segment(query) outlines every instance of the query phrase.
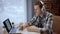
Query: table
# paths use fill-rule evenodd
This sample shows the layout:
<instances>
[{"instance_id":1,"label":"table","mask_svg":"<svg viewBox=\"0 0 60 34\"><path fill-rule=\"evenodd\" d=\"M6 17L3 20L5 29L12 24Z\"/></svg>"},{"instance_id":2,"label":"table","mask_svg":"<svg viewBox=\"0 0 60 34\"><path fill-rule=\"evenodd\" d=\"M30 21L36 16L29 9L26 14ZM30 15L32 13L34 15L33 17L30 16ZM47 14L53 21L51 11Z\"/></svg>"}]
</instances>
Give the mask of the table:
<instances>
[{"instance_id":1,"label":"table","mask_svg":"<svg viewBox=\"0 0 60 34\"><path fill-rule=\"evenodd\" d=\"M39 34L41 33L33 32L28 32L27 29L23 29L25 30L14 33L11 34ZM6 30L5 29L4 34L8 34Z\"/></svg>"}]
</instances>

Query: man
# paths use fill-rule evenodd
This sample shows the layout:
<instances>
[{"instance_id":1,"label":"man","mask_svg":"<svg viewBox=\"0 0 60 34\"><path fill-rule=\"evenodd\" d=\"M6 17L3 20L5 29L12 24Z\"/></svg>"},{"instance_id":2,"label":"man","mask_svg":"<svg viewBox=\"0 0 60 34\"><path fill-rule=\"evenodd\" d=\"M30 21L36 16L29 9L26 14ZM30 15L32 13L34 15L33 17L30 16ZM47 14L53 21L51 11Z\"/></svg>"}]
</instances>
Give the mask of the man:
<instances>
[{"instance_id":1,"label":"man","mask_svg":"<svg viewBox=\"0 0 60 34\"><path fill-rule=\"evenodd\" d=\"M35 13L34 17L26 24L21 26L24 28L31 26L32 26L32 30L34 30L36 27L36 30L40 30L38 31L45 34L52 34L53 29L52 31L53 19L53 15L45 10L44 7L44 5L42 1L36 1L36 3L34 3L34 9ZM45 33L46 32L48 33Z\"/></svg>"}]
</instances>

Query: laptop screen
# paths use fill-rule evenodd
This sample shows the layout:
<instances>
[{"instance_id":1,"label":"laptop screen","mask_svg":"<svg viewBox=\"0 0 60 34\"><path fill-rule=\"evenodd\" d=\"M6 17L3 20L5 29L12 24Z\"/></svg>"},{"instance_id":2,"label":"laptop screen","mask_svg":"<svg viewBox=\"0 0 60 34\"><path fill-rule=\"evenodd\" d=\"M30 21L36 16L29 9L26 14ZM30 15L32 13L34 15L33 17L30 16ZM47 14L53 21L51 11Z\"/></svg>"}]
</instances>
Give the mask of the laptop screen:
<instances>
[{"instance_id":1,"label":"laptop screen","mask_svg":"<svg viewBox=\"0 0 60 34\"><path fill-rule=\"evenodd\" d=\"M12 27L9 19L6 19L3 23L6 28L9 33Z\"/></svg>"}]
</instances>

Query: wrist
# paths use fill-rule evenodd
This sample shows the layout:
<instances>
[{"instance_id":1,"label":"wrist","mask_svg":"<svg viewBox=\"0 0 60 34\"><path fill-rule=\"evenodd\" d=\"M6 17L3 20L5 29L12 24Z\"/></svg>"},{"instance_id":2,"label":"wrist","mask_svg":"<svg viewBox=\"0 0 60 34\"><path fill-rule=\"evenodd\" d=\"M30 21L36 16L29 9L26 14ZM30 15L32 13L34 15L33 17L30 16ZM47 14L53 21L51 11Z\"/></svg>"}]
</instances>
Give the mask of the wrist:
<instances>
[{"instance_id":1,"label":"wrist","mask_svg":"<svg viewBox=\"0 0 60 34\"><path fill-rule=\"evenodd\" d=\"M42 30L42 28L39 28L40 33Z\"/></svg>"}]
</instances>

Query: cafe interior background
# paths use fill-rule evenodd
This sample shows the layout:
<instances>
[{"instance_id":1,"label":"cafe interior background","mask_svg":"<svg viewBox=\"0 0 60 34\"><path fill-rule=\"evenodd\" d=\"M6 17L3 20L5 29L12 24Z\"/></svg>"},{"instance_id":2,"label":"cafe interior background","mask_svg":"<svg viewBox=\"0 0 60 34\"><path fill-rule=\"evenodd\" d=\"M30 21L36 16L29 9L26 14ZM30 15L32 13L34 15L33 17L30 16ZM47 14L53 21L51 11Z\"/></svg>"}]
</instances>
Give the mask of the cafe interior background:
<instances>
[{"instance_id":1,"label":"cafe interior background","mask_svg":"<svg viewBox=\"0 0 60 34\"><path fill-rule=\"evenodd\" d=\"M14 22L14 23L17 26L19 23L25 23L30 20L33 16L34 15L34 8L33 8L33 3L36 2L37 0L0 0L0 27L2 27L3 26L3 23L2 23L4 20L6 20L8 17L11 23ZM59 17L60 17L60 0L42 0L45 4L46 5L46 10L52 13L53 15L58 17L58 19L56 18L58 21L57 22L60 22L59 20ZM59 23L57 25L59 25ZM56 24L56 23L55 23ZM56 26L56 25L55 25ZM55 28L56 28L56 27Z\"/></svg>"}]
</instances>

